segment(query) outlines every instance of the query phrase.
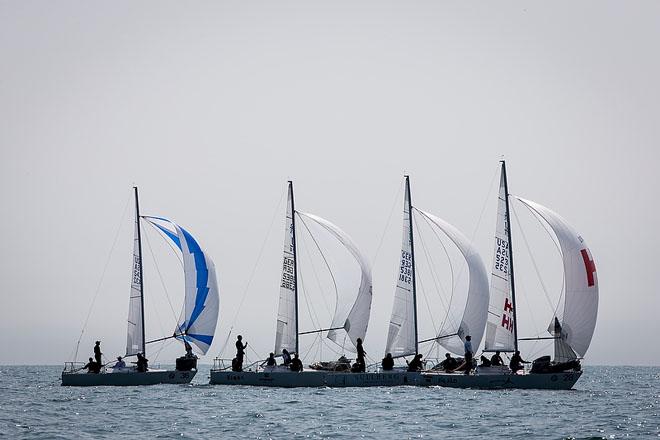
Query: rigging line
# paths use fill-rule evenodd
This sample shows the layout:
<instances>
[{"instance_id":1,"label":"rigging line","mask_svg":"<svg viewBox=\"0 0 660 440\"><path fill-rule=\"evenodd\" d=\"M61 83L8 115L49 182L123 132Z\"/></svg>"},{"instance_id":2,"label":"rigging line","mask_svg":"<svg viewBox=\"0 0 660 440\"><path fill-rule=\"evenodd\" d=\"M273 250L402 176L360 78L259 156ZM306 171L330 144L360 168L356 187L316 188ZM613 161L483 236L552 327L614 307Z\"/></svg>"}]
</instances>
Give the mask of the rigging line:
<instances>
[{"instance_id":1,"label":"rigging line","mask_svg":"<svg viewBox=\"0 0 660 440\"><path fill-rule=\"evenodd\" d=\"M440 327L440 331L442 331L448 319L452 322L449 323L455 326L457 325L454 318L450 313L456 286L458 282L454 275L453 263L448 251L443 241L433 226L431 219L426 216L422 211L416 210L421 214L440 243L444 251L448 261L450 270L452 287L449 301L446 307L447 313L444 318ZM433 263L432 255L429 254L433 267L435 267L435 263ZM424 243L421 239L421 235L419 236L426 253L426 249ZM443 289L443 293L447 295L441 282L440 284ZM436 273L433 268L431 268L432 274Z\"/></svg>"},{"instance_id":2,"label":"rigging line","mask_svg":"<svg viewBox=\"0 0 660 440\"><path fill-rule=\"evenodd\" d=\"M153 360L154 362L157 361L162 351L167 347L174 341L172 340L170 340L163 344L162 343L160 349L157 351L155 356Z\"/></svg>"},{"instance_id":3,"label":"rigging line","mask_svg":"<svg viewBox=\"0 0 660 440\"><path fill-rule=\"evenodd\" d=\"M401 193L402 189L402 185L400 183L398 186L398 190L393 201L386 223L380 238L380 240L375 253L372 260L372 264L375 265L378 256L384 241L385 236L389 227L394 211L397 202Z\"/></svg>"},{"instance_id":4,"label":"rigging line","mask_svg":"<svg viewBox=\"0 0 660 440\"><path fill-rule=\"evenodd\" d=\"M315 311L309 302L308 294L307 296L304 282L304 278L301 271L299 275L301 287L301 291L303 299L304 299L307 306L307 311L313 326L320 328L320 321Z\"/></svg>"},{"instance_id":5,"label":"rigging line","mask_svg":"<svg viewBox=\"0 0 660 440\"><path fill-rule=\"evenodd\" d=\"M437 336L437 327L433 318L433 314L431 310L429 302L425 291L423 282L422 282L421 278L418 278L419 285L419 289L417 290L421 290L423 296L429 313L431 322L434 330L434 332Z\"/></svg>"},{"instance_id":6,"label":"rigging line","mask_svg":"<svg viewBox=\"0 0 660 440\"><path fill-rule=\"evenodd\" d=\"M99 282L96 289L85 319L75 348L75 352L73 356L73 361L76 361L80 343L87 326L95 303L102 286L112 255L116 246L117 241L120 234L130 201L132 200L132 192L127 199L113 240L110 251L106 259Z\"/></svg>"},{"instance_id":7,"label":"rigging line","mask_svg":"<svg viewBox=\"0 0 660 440\"><path fill-rule=\"evenodd\" d=\"M256 270L261 260L267 242L272 230L275 220L277 216L285 194L288 193L288 188L283 191L274 211L268 228L260 249L256 260L242 294L241 300L232 320L230 327L230 334L232 330L247 296L248 291L253 281Z\"/></svg>"},{"instance_id":8,"label":"rigging line","mask_svg":"<svg viewBox=\"0 0 660 440\"><path fill-rule=\"evenodd\" d=\"M563 259L563 253L556 237L551 231L547 223L540 214L536 210L524 203L522 203L526 208L532 212L533 216L542 227L550 238L558 252L561 258ZM565 293L565 278L566 274L562 266L562 277L561 290L559 298L556 306L554 310L554 316L557 316L557 312L561 303L561 301Z\"/></svg>"},{"instance_id":9,"label":"rigging line","mask_svg":"<svg viewBox=\"0 0 660 440\"><path fill-rule=\"evenodd\" d=\"M146 238L147 246L148 247L156 269L158 275L171 311L175 322L178 327L178 318L175 312L171 301L169 296L168 291L163 278L159 267L156 261L156 258L154 253L150 242L149 235L145 233L144 236Z\"/></svg>"},{"instance_id":10,"label":"rigging line","mask_svg":"<svg viewBox=\"0 0 660 440\"><path fill-rule=\"evenodd\" d=\"M522 228L517 212L515 208L512 203L511 208L514 214L518 228L525 244L528 254L531 260L540 284L544 293L549 306L551 310L555 309L551 300L547 289L543 280L539 269L535 259L532 253L526 236Z\"/></svg>"},{"instance_id":11,"label":"rigging line","mask_svg":"<svg viewBox=\"0 0 660 440\"><path fill-rule=\"evenodd\" d=\"M327 302L324 294L324 290L322 286L315 267L312 256L306 244L307 240L304 235L301 235L301 241L298 242L302 246L298 246L299 253L301 254L301 258L304 255L309 263L310 266L320 293L321 300L322 300L326 310L330 317L330 320L332 320L332 315L331 308ZM317 328L321 328L320 324L322 320L319 317L319 313L317 313L316 309L313 309L314 315L317 321L318 325L314 326ZM304 298L309 306L308 298Z\"/></svg>"},{"instance_id":12,"label":"rigging line","mask_svg":"<svg viewBox=\"0 0 660 440\"><path fill-rule=\"evenodd\" d=\"M311 232L308 226L303 217L305 216L299 214L298 216L314 243L318 251L321 256L330 275L332 280L335 292L335 296L336 300L334 313L331 313L331 319L336 315L339 304L339 294L336 282L334 275L326 258L317 241L314 236ZM310 262L312 262L312 267L316 276L316 272L314 268L310 253L308 253L308 257L310 258ZM325 298L324 301L325 304Z\"/></svg>"},{"instance_id":13,"label":"rigging line","mask_svg":"<svg viewBox=\"0 0 660 440\"><path fill-rule=\"evenodd\" d=\"M434 269L435 265L420 232L421 230L414 216L412 216L418 231L418 240L422 245L427 263L433 279L436 289L436 293L446 311L445 317L443 318L442 325L440 328L442 330L448 318L451 322L451 324L456 325L456 323L450 313L450 307L451 303L446 304L444 299L438 291L438 283L444 295L447 295L446 291L440 280L436 279L437 275ZM448 253L442 242L438 237L444 249L448 259L451 272L453 276L453 267ZM439 334L434 320L432 320L436 336ZM429 313L433 316L433 314L429 309ZM418 277L421 283L421 277ZM449 297L453 298L453 294Z\"/></svg>"},{"instance_id":14,"label":"rigging line","mask_svg":"<svg viewBox=\"0 0 660 440\"><path fill-rule=\"evenodd\" d=\"M160 316L158 312L158 308L154 307L152 309L154 312L158 324L161 332L161 334L166 334L161 321ZM157 272L159 272L157 263L153 253L152 251L151 253L153 265L157 268ZM146 335L146 329L143 329L143 331ZM148 239L147 238L147 242L149 246L150 247ZM144 263L144 257L141 262ZM145 237L148 234L144 234ZM145 312L143 309L143 313ZM179 320L175 321L176 322Z\"/></svg>"}]
</instances>

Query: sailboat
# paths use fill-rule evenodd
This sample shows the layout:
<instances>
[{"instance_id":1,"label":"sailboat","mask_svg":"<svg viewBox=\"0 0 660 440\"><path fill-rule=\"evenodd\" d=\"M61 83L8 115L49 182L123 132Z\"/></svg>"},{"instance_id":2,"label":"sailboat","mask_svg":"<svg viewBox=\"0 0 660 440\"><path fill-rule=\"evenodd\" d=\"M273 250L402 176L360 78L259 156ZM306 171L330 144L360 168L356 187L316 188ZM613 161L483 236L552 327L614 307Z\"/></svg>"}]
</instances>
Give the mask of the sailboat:
<instances>
[{"instance_id":1,"label":"sailboat","mask_svg":"<svg viewBox=\"0 0 660 440\"><path fill-rule=\"evenodd\" d=\"M172 370L147 368L147 371L138 372L136 367L112 368L102 368L99 374L85 372L74 362L66 362L62 377L62 385L71 386L93 386L110 385L119 386L148 385L164 383L173 384L189 383L197 373L196 358L194 353L205 354L211 346L217 322L219 309L219 296L214 264L195 239L189 232L177 224L165 218L140 215L138 192L138 188L134 186L135 206L134 244L129 303L126 352L124 358L130 358L139 354L146 356L148 344L175 338L184 344L187 354L176 360L176 368ZM182 311L172 335L146 342L145 327L144 287L141 220L156 228L164 237L175 245L182 256L185 281L185 297Z\"/></svg>"},{"instance_id":2,"label":"sailboat","mask_svg":"<svg viewBox=\"0 0 660 440\"><path fill-rule=\"evenodd\" d=\"M432 214L412 207L409 176L405 176L405 187L403 220L403 234L400 266L385 352L391 354L394 359L420 355L420 344L431 342L439 344L452 353L462 355L466 336L471 336L473 344L478 346L483 336L488 307L488 281L485 267L480 256L467 237L452 225ZM417 281L417 265L415 261L415 244L413 224L413 212L418 213L432 228L440 230L456 247L465 261L469 274L466 303L460 321L447 324L433 337L420 340L418 326ZM408 381L412 380L424 385L427 380L419 377L420 373L409 373Z\"/></svg>"},{"instance_id":3,"label":"sailboat","mask_svg":"<svg viewBox=\"0 0 660 440\"><path fill-rule=\"evenodd\" d=\"M336 225L318 216L295 210L293 184L289 180L286 214L282 274L279 295L279 303L276 325L274 353L279 354L286 349L291 355L300 354L300 336L327 332L326 338L351 351L351 346L356 347L358 339L365 339L371 307L372 291L371 269L365 258L350 237ZM330 274L336 298L335 311L328 327L307 331L299 331L299 296L300 276L298 232L299 222L312 237L313 242ZM228 360L217 359L210 375L210 384L254 385L280 387L316 387L329 385L327 377L336 373L325 371L308 370L301 372L294 372L283 366L262 368L259 361L241 371L231 371Z\"/></svg>"},{"instance_id":4,"label":"sailboat","mask_svg":"<svg viewBox=\"0 0 660 440\"><path fill-rule=\"evenodd\" d=\"M507 367L489 368L478 367L473 375L454 374L426 374L426 380L435 385L466 388L512 388L571 389L582 374L579 361L587 353L595 328L598 305L598 283L593 257L584 239L560 215L540 204L509 194L505 162L501 161L501 170L494 255L492 270L489 308L484 351L510 353L518 351L518 343L522 340L550 339L554 341L554 361L547 356L535 360L530 373L514 374ZM558 308L548 327L549 337L519 338L514 271L514 255L512 246L509 199L514 198L528 208L552 230L557 240L562 258L564 275L563 292L564 302L562 311Z\"/></svg>"}]
</instances>

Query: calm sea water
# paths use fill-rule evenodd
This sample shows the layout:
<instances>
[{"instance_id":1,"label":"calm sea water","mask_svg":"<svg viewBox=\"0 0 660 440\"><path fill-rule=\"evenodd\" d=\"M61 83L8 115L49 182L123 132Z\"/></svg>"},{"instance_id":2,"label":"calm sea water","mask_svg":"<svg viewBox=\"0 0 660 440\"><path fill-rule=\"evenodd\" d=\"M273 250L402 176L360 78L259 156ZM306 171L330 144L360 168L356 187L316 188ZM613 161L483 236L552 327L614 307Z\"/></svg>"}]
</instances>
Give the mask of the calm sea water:
<instances>
[{"instance_id":1,"label":"calm sea water","mask_svg":"<svg viewBox=\"0 0 660 440\"><path fill-rule=\"evenodd\" d=\"M208 386L208 367L202 368L191 385L115 388L72 388L60 386L60 366L0 367L0 437L42 439L51 438L253 438L371 439L404 438L542 438L555 439L578 438L660 438L660 367L586 367L584 374L572 391L511 390L491 391L406 387L351 389L274 389L250 387Z\"/></svg>"}]
</instances>

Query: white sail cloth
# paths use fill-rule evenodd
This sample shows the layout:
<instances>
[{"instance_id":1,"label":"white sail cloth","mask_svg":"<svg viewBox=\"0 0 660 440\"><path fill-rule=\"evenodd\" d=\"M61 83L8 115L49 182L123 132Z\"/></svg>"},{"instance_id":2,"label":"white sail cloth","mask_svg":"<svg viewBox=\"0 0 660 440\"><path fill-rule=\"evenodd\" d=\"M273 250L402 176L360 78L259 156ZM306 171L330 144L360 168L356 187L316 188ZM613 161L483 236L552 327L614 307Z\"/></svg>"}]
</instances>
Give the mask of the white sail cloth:
<instances>
[{"instance_id":1,"label":"white sail cloth","mask_svg":"<svg viewBox=\"0 0 660 440\"><path fill-rule=\"evenodd\" d=\"M143 217L146 221L155 226L174 242L181 251L183 259L185 282L185 296L183 309L175 333L190 344L198 353L205 354L211 346L217 324L219 311L219 295L214 263L202 249L190 233L170 220L154 217ZM168 223L170 227L163 225Z\"/></svg>"},{"instance_id":2,"label":"white sail cloth","mask_svg":"<svg viewBox=\"0 0 660 440\"><path fill-rule=\"evenodd\" d=\"M564 274L564 305L563 312L558 317L561 327L561 342L566 344L580 356L584 356L590 344L595 328L598 309L598 283L595 266L591 253L584 240L562 217L553 211L537 203L516 196L516 198L544 220L551 227L557 238L562 254ZM567 360L568 355L564 354L558 360ZM550 328L555 329L554 316ZM565 349L560 351L566 353Z\"/></svg>"},{"instance_id":3,"label":"white sail cloth","mask_svg":"<svg viewBox=\"0 0 660 440\"><path fill-rule=\"evenodd\" d=\"M129 305L127 335L126 356L133 355L143 352L144 332L142 314L142 305L141 290L142 286L141 271L142 260L140 250L138 235L138 219L136 215L134 230L134 245L130 295L129 298Z\"/></svg>"},{"instance_id":4,"label":"white sail cloth","mask_svg":"<svg viewBox=\"0 0 660 440\"><path fill-rule=\"evenodd\" d=\"M483 336L488 315L489 297L488 279L486 270L482 259L468 238L452 225L434 215L423 211L417 210L447 235L456 246L464 257L468 267L469 275L469 282L465 308L459 325L441 329L437 341L448 350L456 354L464 355L464 348L465 336L471 335L472 346L475 350L479 347Z\"/></svg>"},{"instance_id":5,"label":"white sail cloth","mask_svg":"<svg viewBox=\"0 0 660 440\"><path fill-rule=\"evenodd\" d=\"M412 246L410 199L410 192L407 184L404 199L402 244L400 258L400 264L395 292L392 312L390 320L385 353L390 353L395 357L405 356L415 354L417 350L415 312L415 302L413 289L414 281Z\"/></svg>"},{"instance_id":6,"label":"white sail cloth","mask_svg":"<svg viewBox=\"0 0 660 440\"><path fill-rule=\"evenodd\" d=\"M492 266L490 292L490 301L488 311L488 318L486 330L485 351L503 351L510 352L515 350L515 344L513 302L511 296L510 273L510 245L508 237L507 222L506 195L504 177L503 172L500 179L494 254Z\"/></svg>"},{"instance_id":7,"label":"white sail cloth","mask_svg":"<svg viewBox=\"0 0 660 440\"><path fill-rule=\"evenodd\" d=\"M296 288L294 236L293 188L291 182L289 186L285 225L285 235L283 251L283 268L280 289L275 346L274 351L278 356L284 348L291 353L297 352L297 334L298 328L296 320L297 319L296 306Z\"/></svg>"},{"instance_id":8,"label":"white sail cloth","mask_svg":"<svg viewBox=\"0 0 660 440\"><path fill-rule=\"evenodd\" d=\"M366 259L348 234L332 223L322 218L312 214L296 211L304 226L312 235L315 243L322 255L325 263L331 273L336 295L335 310L327 337L338 345L344 345L338 337L345 332L355 347L358 338L365 339L370 315L372 298L372 277L370 267Z\"/></svg>"}]
</instances>

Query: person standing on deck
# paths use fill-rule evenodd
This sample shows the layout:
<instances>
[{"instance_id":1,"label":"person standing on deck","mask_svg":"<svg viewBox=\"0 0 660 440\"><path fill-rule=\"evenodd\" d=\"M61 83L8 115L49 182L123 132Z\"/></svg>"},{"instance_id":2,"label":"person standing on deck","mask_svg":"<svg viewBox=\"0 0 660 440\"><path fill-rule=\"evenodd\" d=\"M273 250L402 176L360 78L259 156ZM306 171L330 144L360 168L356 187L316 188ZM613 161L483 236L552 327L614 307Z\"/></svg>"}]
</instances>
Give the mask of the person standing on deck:
<instances>
[{"instance_id":1,"label":"person standing on deck","mask_svg":"<svg viewBox=\"0 0 660 440\"><path fill-rule=\"evenodd\" d=\"M384 372L385 371L389 371L393 370L394 364L394 360L391 354L392 353L387 353L385 357L385 358L382 359L381 366Z\"/></svg>"},{"instance_id":2,"label":"person standing on deck","mask_svg":"<svg viewBox=\"0 0 660 440\"><path fill-rule=\"evenodd\" d=\"M465 355L464 353L465 371L465 375L469 374L470 370L472 369L473 351L471 340L471 336L467 335L465 339L464 347Z\"/></svg>"},{"instance_id":3,"label":"person standing on deck","mask_svg":"<svg viewBox=\"0 0 660 440\"><path fill-rule=\"evenodd\" d=\"M238 335L236 343L235 342L237 353L236 352L236 357L238 364L242 367L243 362L245 353L245 349L246 349L248 345L247 341L244 345L242 342L242 335Z\"/></svg>"},{"instance_id":4,"label":"person standing on deck","mask_svg":"<svg viewBox=\"0 0 660 440\"><path fill-rule=\"evenodd\" d=\"M361 338L357 338L357 343L356 347L357 351L357 359L356 364L357 362L359 372L364 372L366 368L365 357L366 353L363 347L362 340Z\"/></svg>"},{"instance_id":5,"label":"person standing on deck","mask_svg":"<svg viewBox=\"0 0 660 440\"><path fill-rule=\"evenodd\" d=\"M100 365L102 365L102 353L100 347L100 341L96 341L94 348L94 353L95 361Z\"/></svg>"}]
</instances>

